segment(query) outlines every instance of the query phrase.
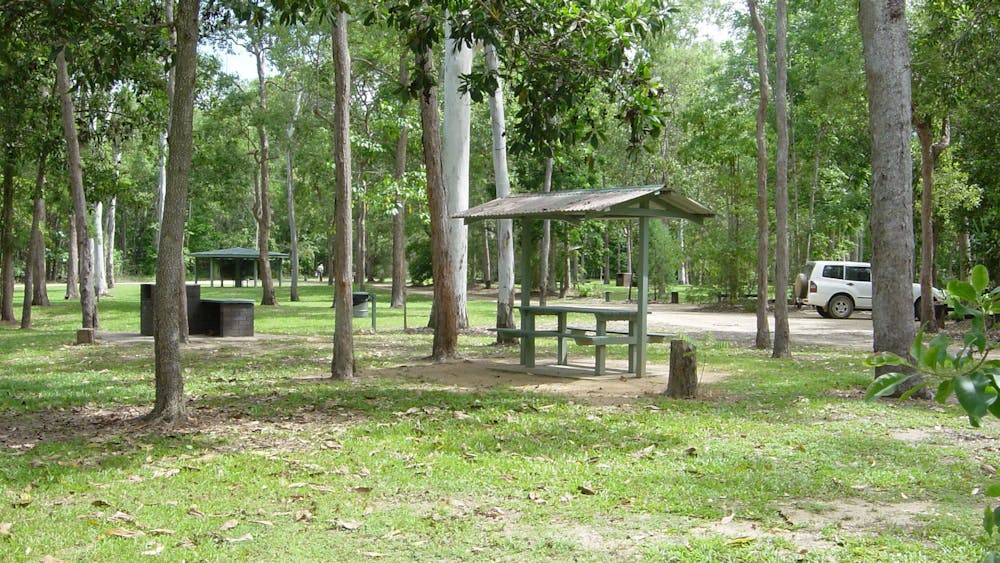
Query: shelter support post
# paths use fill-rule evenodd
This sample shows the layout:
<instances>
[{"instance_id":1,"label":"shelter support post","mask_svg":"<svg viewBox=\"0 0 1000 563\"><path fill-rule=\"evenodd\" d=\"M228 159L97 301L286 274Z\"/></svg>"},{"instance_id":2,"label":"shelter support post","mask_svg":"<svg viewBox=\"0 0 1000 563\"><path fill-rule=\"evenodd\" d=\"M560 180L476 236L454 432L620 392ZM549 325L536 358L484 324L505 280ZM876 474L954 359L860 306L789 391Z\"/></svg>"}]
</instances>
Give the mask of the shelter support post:
<instances>
[{"instance_id":1,"label":"shelter support post","mask_svg":"<svg viewBox=\"0 0 1000 563\"><path fill-rule=\"evenodd\" d=\"M521 308L530 306L530 298L533 284L531 264L532 248L532 240L531 233L533 222L525 219L522 223L522 241L521 272ZM521 352L521 364L527 367L534 367L535 349L534 337L522 336L520 348ZM520 313L520 326L523 335L529 331L534 331L534 316L526 314L522 309Z\"/></svg>"},{"instance_id":2,"label":"shelter support post","mask_svg":"<svg viewBox=\"0 0 1000 563\"><path fill-rule=\"evenodd\" d=\"M642 215L639 219L639 260L638 305L637 309L638 317L636 325L637 343L634 368L637 378L646 376L648 319L649 253L649 217Z\"/></svg>"}]
</instances>

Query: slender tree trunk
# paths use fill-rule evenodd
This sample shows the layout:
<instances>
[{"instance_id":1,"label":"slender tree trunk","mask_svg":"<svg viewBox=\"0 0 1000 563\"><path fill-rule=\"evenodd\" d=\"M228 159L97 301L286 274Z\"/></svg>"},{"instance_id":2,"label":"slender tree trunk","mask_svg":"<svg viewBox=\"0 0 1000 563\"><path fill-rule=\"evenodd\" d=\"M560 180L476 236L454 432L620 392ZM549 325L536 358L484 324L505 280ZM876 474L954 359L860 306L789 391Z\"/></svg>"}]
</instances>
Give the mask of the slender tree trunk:
<instances>
[{"instance_id":1,"label":"slender tree trunk","mask_svg":"<svg viewBox=\"0 0 1000 563\"><path fill-rule=\"evenodd\" d=\"M31 306L50 306L46 283L45 241L43 229L46 223L44 188L46 181L46 165L48 152L43 150L40 155L37 169L34 198L32 228L29 245L31 256L29 268L33 273L32 279L33 285Z\"/></svg>"},{"instance_id":2,"label":"slender tree trunk","mask_svg":"<svg viewBox=\"0 0 1000 563\"><path fill-rule=\"evenodd\" d=\"M258 226L257 244L259 253L259 274L262 286L262 294L261 305L277 305L269 255L269 245L271 225L269 155L269 137L265 124L261 123L258 127L259 146L260 158L259 209L255 210ZM263 115L267 110L267 83L264 67L264 46L259 41L254 47L258 80L258 108Z\"/></svg>"},{"instance_id":3,"label":"slender tree trunk","mask_svg":"<svg viewBox=\"0 0 1000 563\"><path fill-rule=\"evenodd\" d=\"M775 96L777 131L777 143L775 193L775 216L776 220L775 245L775 302L774 311L775 327L774 346L772 352L774 358L791 358L788 312L788 281L789 271L788 226L789 199L788 192L789 122L787 104L787 0L777 0L776 7L776 89Z\"/></svg>"},{"instance_id":4,"label":"slender tree trunk","mask_svg":"<svg viewBox=\"0 0 1000 563\"><path fill-rule=\"evenodd\" d=\"M0 255L2 255L2 298L0 298L0 321L7 322L15 322L13 307L14 280L13 263L13 202L16 153L12 143L4 153L2 188L2 211L0 215L2 219L2 234L0 234Z\"/></svg>"},{"instance_id":5,"label":"slender tree trunk","mask_svg":"<svg viewBox=\"0 0 1000 563\"><path fill-rule=\"evenodd\" d=\"M115 287L115 256L114 247L116 224L117 200L117 196L112 196L109 202L106 218L106 227L105 232L106 236L105 267L105 274L108 289Z\"/></svg>"},{"instance_id":6,"label":"slender tree trunk","mask_svg":"<svg viewBox=\"0 0 1000 563\"><path fill-rule=\"evenodd\" d=\"M456 42L450 38L450 26L445 23L445 60L443 90L444 102L442 157L443 176L447 198L449 218L452 214L469 209L469 179L471 102L469 94L459 93L460 76L471 73L473 50L462 42ZM454 279L455 301L458 328L468 328L467 301L468 287L468 229L463 220L448 218L449 251Z\"/></svg>"},{"instance_id":7,"label":"slender tree trunk","mask_svg":"<svg viewBox=\"0 0 1000 563\"><path fill-rule=\"evenodd\" d=\"M155 401L153 410L144 418L148 421L170 424L185 419L187 415L180 350L182 328L181 316L185 314L179 305L185 292L185 277L183 263L184 221L193 151L193 122L198 30L199 0L178 0L176 21L177 45L174 70L176 81L170 121L169 151L167 165L168 183L164 201L164 215L157 258L156 290L157 294L154 334L155 372Z\"/></svg>"},{"instance_id":8,"label":"slender tree trunk","mask_svg":"<svg viewBox=\"0 0 1000 563\"><path fill-rule=\"evenodd\" d=\"M819 173L821 157L818 141L814 156L812 181L810 188L808 207L805 259L807 261L812 259L811 249L814 220L814 215L816 196L819 189ZM822 138L822 131L820 136Z\"/></svg>"},{"instance_id":9,"label":"slender tree trunk","mask_svg":"<svg viewBox=\"0 0 1000 563\"><path fill-rule=\"evenodd\" d=\"M331 374L334 379L350 379L354 377L355 362L353 346L352 295L352 231L351 152L349 123L350 117L350 94L351 80L350 55L348 41L348 20L346 12L338 12L333 25L332 46L335 76L335 107L334 111L335 149L334 155L336 183L334 220L337 227L335 235L335 263L329 278L334 281L334 296L335 314L334 347Z\"/></svg>"},{"instance_id":10,"label":"slender tree trunk","mask_svg":"<svg viewBox=\"0 0 1000 563\"><path fill-rule=\"evenodd\" d=\"M79 246L77 242L76 216L71 210L68 219L69 226L68 229L67 276L67 284L65 296L66 300L75 300L80 298L79 287Z\"/></svg>"},{"instance_id":11,"label":"slender tree trunk","mask_svg":"<svg viewBox=\"0 0 1000 563\"><path fill-rule=\"evenodd\" d=\"M104 226L104 220L103 203L99 201L95 203L94 212L94 272L97 296L107 296L107 285L105 269L105 255L104 251L105 245L103 224Z\"/></svg>"},{"instance_id":12,"label":"slender tree trunk","mask_svg":"<svg viewBox=\"0 0 1000 563\"><path fill-rule=\"evenodd\" d=\"M399 135L396 142L394 173L394 178L397 184L397 194L395 202L396 211L393 217L393 235L392 284L391 307L396 308L404 308L407 272L405 231L406 207L403 185L406 168L406 160L408 136L408 128L405 123L406 105L400 104L399 112L400 124ZM402 87L409 87L409 73L405 50L400 59L399 74L399 82Z\"/></svg>"},{"instance_id":13,"label":"slender tree trunk","mask_svg":"<svg viewBox=\"0 0 1000 563\"><path fill-rule=\"evenodd\" d=\"M611 284L611 262L610 239L610 235L611 231L609 223L605 222L604 229L604 250L603 273L603 280L605 284Z\"/></svg>"},{"instance_id":14,"label":"slender tree trunk","mask_svg":"<svg viewBox=\"0 0 1000 563\"><path fill-rule=\"evenodd\" d=\"M859 21L863 42L871 140L872 178L871 205L874 351L879 352L892 352L907 358L915 335L911 287L913 275L912 177L910 147L911 125L911 86L905 0L859 0ZM875 369L876 376L891 370L899 370L898 365Z\"/></svg>"},{"instance_id":15,"label":"slender tree trunk","mask_svg":"<svg viewBox=\"0 0 1000 563\"><path fill-rule=\"evenodd\" d=\"M292 115L286 130L287 147L286 164L286 203L288 211L288 221L290 241L290 254L289 258L291 263L290 301L295 302L300 300L298 292L299 270L299 260L298 237L296 222L294 192L294 168L293 164L295 124L299 116L303 92L299 90L295 95Z\"/></svg>"},{"instance_id":16,"label":"slender tree trunk","mask_svg":"<svg viewBox=\"0 0 1000 563\"><path fill-rule=\"evenodd\" d=\"M540 244L539 267L539 304L543 306L547 303L548 284L550 273L550 266L549 262L551 246L551 221L547 219L542 222L542 238ZM548 193L551 191L554 162L554 156L550 155L546 160L545 165L543 188L543 193ZM529 257L524 257L521 259L529 259Z\"/></svg>"},{"instance_id":17,"label":"slender tree trunk","mask_svg":"<svg viewBox=\"0 0 1000 563\"><path fill-rule=\"evenodd\" d=\"M361 292L366 291L367 269L367 204L363 201L359 201L355 230L354 245L355 257L354 282Z\"/></svg>"},{"instance_id":18,"label":"slender tree trunk","mask_svg":"<svg viewBox=\"0 0 1000 563\"><path fill-rule=\"evenodd\" d=\"M944 120L940 140L934 143L932 130L933 124L930 116L918 116L915 112L913 119L917 132L921 150L921 264L920 275L921 291L919 316L926 332L938 332L938 321L935 317L932 288L934 279L935 253L935 228L933 220L933 180L934 168L938 157L950 145L950 125L948 119Z\"/></svg>"},{"instance_id":19,"label":"slender tree trunk","mask_svg":"<svg viewBox=\"0 0 1000 563\"><path fill-rule=\"evenodd\" d=\"M59 50L56 58L58 88L60 95L64 136L67 144L70 185L74 211L78 253L80 266L79 292L81 303L83 328L98 328L93 266L94 264L89 243L90 238L87 217L87 206L84 191L81 157L75 122L74 104L69 92L70 85L64 47Z\"/></svg>"},{"instance_id":20,"label":"slender tree trunk","mask_svg":"<svg viewBox=\"0 0 1000 563\"><path fill-rule=\"evenodd\" d=\"M515 301L515 286L513 232L513 220L500 218L497 222L497 272L498 292L496 326L500 328L515 328L513 309ZM493 164L497 198L507 197L510 193L510 182L507 159L505 112L502 85L497 74L497 88L489 97L493 152ZM487 70L496 74L500 68L495 46L487 44L484 48L484 54ZM510 343L515 339L511 335L498 333L497 339L499 343Z\"/></svg>"},{"instance_id":21,"label":"slender tree trunk","mask_svg":"<svg viewBox=\"0 0 1000 563\"><path fill-rule=\"evenodd\" d=\"M159 135L160 150L159 171L155 204L156 219L155 244L158 249L159 240L163 216L163 212L167 181L167 155L170 117L170 111L174 97L175 79L175 73L172 65L167 72L166 92L168 104L167 128ZM163 0L164 6L164 18L167 25L170 49L176 49L176 31L173 24L174 20L174 0Z\"/></svg>"},{"instance_id":22,"label":"slender tree trunk","mask_svg":"<svg viewBox=\"0 0 1000 563\"><path fill-rule=\"evenodd\" d=\"M755 349L766 349L770 347L770 331L767 310L768 287L769 235L769 227L767 185L767 166L766 125L768 97L767 39L763 24L758 13L756 0L747 0L756 41L759 87L759 96L756 131L757 157L757 297L756 313L757 325L755 343Z\"/></svg>"},{"instance_id":23,"label":"slender tree trunk","mask_svg":"<svg viewBox=\"0 0 1000 563\"><path fill-rule=\"evenodd\" d=\"M422 129L422 141L431 225L432 266L434 283L434 334L431 358L438 362L457 356L457 321L458 313L453 274L449 251L450 241L447 230L448 218L447 195L444 184L441 157L441 141L439 123L437 86L429 79L425 79L420 94L420 113ZM433 53L428 50L416 55L416 65L425 77L434 77Z\"/></svg>"}]
</instances>

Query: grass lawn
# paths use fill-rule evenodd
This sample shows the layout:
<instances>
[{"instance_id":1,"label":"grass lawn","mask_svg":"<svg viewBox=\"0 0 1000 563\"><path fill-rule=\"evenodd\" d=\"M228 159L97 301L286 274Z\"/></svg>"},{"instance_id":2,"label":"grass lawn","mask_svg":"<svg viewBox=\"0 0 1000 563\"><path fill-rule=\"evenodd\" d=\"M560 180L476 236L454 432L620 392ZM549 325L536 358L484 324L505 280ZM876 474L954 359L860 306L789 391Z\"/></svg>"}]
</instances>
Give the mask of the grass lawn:
<instances>
[{"instance_id":1,"label":"grass lawn","mask_svg":"<svg viewBox=\"0 0 1000 563\"><path fill-rule=\"evenodd\" d=\"M90 346L72 346L81 317L77 301L33 309L33 330L0 324L0 561L113 561L155 559L171 561L619 561L971 561L982 557L980 518L987 499L981 494L1000 464L997 423L973 430L959 408L926 402L862 402L870 376L863 354L831 348L796 349L794 360L771 360L765 353L714 340L698 342L699 366L727 375L701 387L701 399L678 401L651 394L593 400L566 383L558 393L515 384L471 385L467 377L491 359L516 357L516 349L491 345L495 301L474 298L469 304L471 329L459 337L462 360L440 367L427 362L432 336L425 328L430 294L412 291L406 313L388 307L388 293L378 291L378 333L371 333L368 319L355 320L359 378L348 382L329 381L333 318L327 285L306 284L300 302L287 302L287 286L278 290L280 307L256 309L256 340L203 339L184 348L184 374L193 419L189 425L166 429L139 427L131 420L152 408L153 360L150 339L121 339ZM139 286L123 284L100 302L101 332L139 332ZM202 297L259 297L259 290L203 287ZM665 362L667 345L652 350L651 361Z\"/></svg>"}]
</instances>

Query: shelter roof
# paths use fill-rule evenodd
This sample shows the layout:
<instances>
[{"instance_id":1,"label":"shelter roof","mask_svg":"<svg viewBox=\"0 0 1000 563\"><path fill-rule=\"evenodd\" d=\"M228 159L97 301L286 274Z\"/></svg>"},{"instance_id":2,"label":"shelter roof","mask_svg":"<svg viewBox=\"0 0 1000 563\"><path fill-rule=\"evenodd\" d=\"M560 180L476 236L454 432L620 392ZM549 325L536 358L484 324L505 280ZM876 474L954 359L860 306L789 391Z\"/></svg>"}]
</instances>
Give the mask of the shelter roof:
<instances>
[{"instance_id":1,"label":"shelter roof","mask_svg":"<svg viewBox=\"0 0 1000 563\"><path fill-rule=\"evenodd\" d=\"M202 258L233 259L259 259L260 255L259 251L255 249L251 249L235 247L233 248L196 252L189 253L192 256ZM287 258L289 254L285 253L275 252L272 251L268 253L269 258Z\"/></svg>"},{"instance_id":2,"label":"shelter roof","mask_svg":"<svg viewBox=\"0 0 1000 563\"><path fill-rule=\"evenodd\" d=\"M515 194L493 200L454 214L453 218L462 218L468 223L476 220L505 218L574 220L583 219L621 219L639 217L681 218L700 223L707 217L715 216L712 211L698 202L662 185L650 185L589 190L574 190L543 193L536 192Z\"/></svg>"}]
</instances>

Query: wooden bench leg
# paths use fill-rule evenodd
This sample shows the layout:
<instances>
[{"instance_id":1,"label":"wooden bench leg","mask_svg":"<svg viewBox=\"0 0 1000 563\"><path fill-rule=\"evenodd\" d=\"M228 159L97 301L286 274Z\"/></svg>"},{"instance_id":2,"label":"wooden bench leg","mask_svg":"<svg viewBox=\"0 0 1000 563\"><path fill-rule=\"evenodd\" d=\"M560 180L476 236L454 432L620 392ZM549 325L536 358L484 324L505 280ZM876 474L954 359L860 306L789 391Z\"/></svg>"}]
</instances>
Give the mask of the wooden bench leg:
<instances>
[{"instance_id":1,"label":"wooden bench leg","mask_svg":"<svg viewBox=\"0 0 1000 563\"><path fill-rule=\"evenodd\" d=\"M557 365L567 365L568 361L568 346L565 338L561 336L557 338ZM566 322L566 315L560 315L557 324L557 330L561 333L567 333Z\"/></svg>"},{"instance_id":2,"label":"wooden bench leg","mask_svg":"<svg viewBox=\"0 0 1000 563\"><path fill-rule=\"evenodd\" d=\"M530 336L520 336L521 364L526 367L535 367L535 344L534 337Z\"/></svg>"},{"instance_id":3,"label":"wooden bench leg","mask_svg":"<svg viewBox=\"0 0 1000 563\"><path fill-rule=\"evenodd\" d=\"M599 344L595 346L595 375L604 375L606 371L606 347Z\"/></svg>"}]
</instances>

